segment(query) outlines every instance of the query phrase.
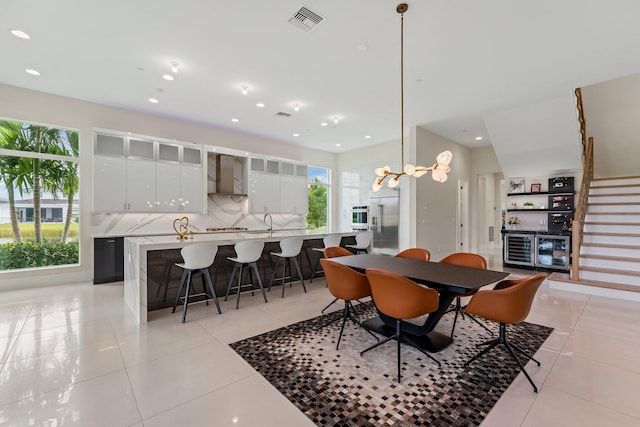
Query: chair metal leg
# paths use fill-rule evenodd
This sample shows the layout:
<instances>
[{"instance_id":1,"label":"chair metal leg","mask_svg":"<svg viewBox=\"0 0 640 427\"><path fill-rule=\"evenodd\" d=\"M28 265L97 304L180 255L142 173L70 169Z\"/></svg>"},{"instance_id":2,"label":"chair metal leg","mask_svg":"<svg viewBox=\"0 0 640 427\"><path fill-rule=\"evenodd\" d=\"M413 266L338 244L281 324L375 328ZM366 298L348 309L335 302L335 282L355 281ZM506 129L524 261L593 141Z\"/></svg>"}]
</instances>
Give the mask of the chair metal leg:
<instances>
[{"instance_id":1,"label":"chair metal leg","mask_svg":"<svg viewBox=\"0 0 640 427\"><path fill-rule=\"evenodd\" d=\"M249 266L254 269L252 270L255 272L259 287L263 296L264 302L267 303L268 301L266 295L260 275L258 269L256 262L254 262L249 264Z\"/></svg>"},{"instance_id":2,"label":"chair metal leg","mask_svg":"<svg viewBox=\"0 0 640 427\"><path fill-rule=\"evenodd\" d=\"M303 289L305 293L307 292L306 288L299 264L297 258L293 258L294 264L296 268L298 276L302 284Z\"/></svg>"},{"instance_id":3,"label":"chair metal leg","mask_svg":"<svg viewBox=\"0 0 640 427\"><path fill-rule=\"evenodd\" d=\"M320 311L322 312L320 313L324 313L324 311L330 307L332 305L338 301L338 298L336 298L332 301Z\"/></svg>"},{"instance_id":4,"label":"chair metal leg","mask_svg":"<svg viewBox=\"0 0 640 427\"><path fill-rule=\"evenodd\" d=\"M238 269L239 265L238 263L234 263L234 267L232 271L231 280L230 278L229 282L225 296L224 302L225 301L227 301L229 295L233 285L237 269Z\"/></svg>"},{"instance_id":5,"label":"chair metal leg","mask_svg":"<svg viewBox=\"0 0 640 427\"><path fill-rule=\"evenodd\" d=\"M187 270L183 270L183 271L179 288L174 304L172 311L172 313L175 313L176 307L179 301L185 282L185 280L187 276Z\"/></svg>"},{"instance_id":6,"label":"chair metal leg","mask_svg":"<svg viewBox=\"0 0 640 427\"><path fill-rule=\"evenodd\" d=\"M403 340L404 340L410 345L418 350L426 356L435 362L436 362L440 368L441 364L438 360L421 348L412 340L405 334L401 336Z\"/></svg>"},{"instance_id":7,"label":"chair metal leg","mask_svg":"<svg viewBox=\"0 0 640 427\"><path fill-rule=\"evenodd\" d=\"M512 343L509 343L510 346L517 351L524 355L528 359L533 361L539 366L541 366L541 363L530 355L530 354L519 348L519 347Z\"/></svg>"},{"instance_id":8,"label":"chair metal leg","mask_svg":"<svg viewBox=\"0 0 640 427\"><path fill-rule=\"evenodd\" d=\"M397 357L398 379L398 383L402 382L401 381L401 340L400 338L401 334L400 323L400 319L396 319L396 329L397 351Z\"/></svg>"},{"instance_id":9,"label":"chair metal leg","mask_svg":"<svg viewBox=\"0 0 640 427\"><path fill-rule=\"evenodd\" d=\"M500 342L499 338L490 342L488 346L474 356L468 361L463 365L466 367L471 363L489 351L494 347L500 343Z\"/></svg>"},{"instance_id":10,"label":"chair metal leg","mask_svg":"<svg viewBox=\"0 0 640 427\"><path fill-rule=\"evenodd\" d=\"M470 314L466 313L466 317L467 316L473 321L483 328L492 335L494 335L494 332L490 330L487 326L480 321L474 316ZM460 312L463 313L465 312Z\"/></svg>"},{"instance_id":11,"label":"chair metal leg","mask_svg":"<svg viewBox=\"0 0 640 427\"><path fill-rule=\"evenodd\" d=\"M396 336L390 336L376 343L362 351L360 353L361 356L365 353L378 347L396 338L394 337Z\"/></svg>"},{"instance_id":12,"label":"chair metal leg","mask_svg":"<svg viewBox=\"0 0 640 427\"><path fill-rule=\"evenodd\" d=\"M281 259L282 258L278 257L275 265L272 270L272 274L270 282L268 289L268 291L270 291L274 281L277 270L281 261Z\"/></svg>"},{"instance_id":13,"label":"chair metal leg","mask_svg":"<svg viewBox=\"0 0 640 427\"><path fill-rule=\"evenodd\" d=\"M203 274L204 278L207 280L208 286L217 309L218 313L221 314L221 310L219 304L218 299L216 295L214 287L211 279L210 274L208 269L204 269Z\"/></svg>"},{"instance_id":14,"label":"chair metal leg","mask_svg":"<svg viewBox=\"0 0 640 427\"><path fill-rule=\"evenodd\" d=\"M313 265L311 278L310 279L310 283L312 283L313 278L314 278L317 271L318 267L320 264L320 259L323 258L323 255L320 255L317 259L314 265Z\"/></svg>"},{"instance_id":15,"label":"chair metal leg","mask_svg":"<svg viewBox=\"0 0 640 427\"><path fill-rule=\"evenodd\" d=\"M511 345L506 341L502 344L504 344L514 360L515 360L519 367L522 372L528 380L532 386L536 394L538 391L537 387L527 372L523 365L519 360L511 347Z\"/></svg>"},{"instance_id":16,"label":"chair metal leg","mask_svg":"<svg viewBox=\"0 0 640 427\"><path fill-rule=\"evenodd\" d=\"M184 300L184 306L183 310L182 323L185 323L187 310L188 306L188 301L190 293L192 274L191 270L188 270L187 278L186 283L186 290Z\"/></svg>"},{"instance_id":17,"label":"chair metal leg","mask_svg":"<svg viewBox=\"0 0 640 427\"><path fill-rule=\"evenodd\" d=\"M339 346L344 330L345 325L348 317L348 306L346 302L345 303L345 307L343 311L342 321L342 325L340 331L337 343L336 350L339 350Z\"/></svg>"},{"instance_id":18,"label":"chair metal leg","mask_svg":"<svg viewBox=\"0 0 640 427\"><path fill-rule=\"evenodd\" d=\"M243 272L244 264L240 264L240 271L238 275L237 291L236 306L235 308L238 309L239 307L240 294L242 283Z\"/></svg>"}]
</instances>

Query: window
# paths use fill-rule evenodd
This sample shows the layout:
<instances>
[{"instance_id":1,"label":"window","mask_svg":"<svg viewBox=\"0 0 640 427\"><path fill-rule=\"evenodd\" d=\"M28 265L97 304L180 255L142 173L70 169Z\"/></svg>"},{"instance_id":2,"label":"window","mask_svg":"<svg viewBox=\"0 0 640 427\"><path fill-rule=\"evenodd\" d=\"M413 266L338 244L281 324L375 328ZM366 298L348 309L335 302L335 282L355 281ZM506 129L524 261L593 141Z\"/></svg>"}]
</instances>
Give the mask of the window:
<instances>
[{"instance_id":1,"label":"window","mask_svg":"<svg viewBox=\"0 0 640 427\"><path fill-rule=\"evenodd\" d=\"M0 270L7 270L75 264L79 263L79 202L78 198L79 180L79 137L77 131L5 120L0 120Z\"/></svg>"},{"instance_id":2,"label":"window","mask_svg":"<svg viewBox=\"0 0 640 427\"><path fill-rule=\"evenodd\" d=\"M312 229L317 229L323 231L328 231L328 205L330 185L329 178L329 169L310 166L308 169L308 179L309 183L308 192L308 201L307 228Z\"/></svg>"}]
</instances>

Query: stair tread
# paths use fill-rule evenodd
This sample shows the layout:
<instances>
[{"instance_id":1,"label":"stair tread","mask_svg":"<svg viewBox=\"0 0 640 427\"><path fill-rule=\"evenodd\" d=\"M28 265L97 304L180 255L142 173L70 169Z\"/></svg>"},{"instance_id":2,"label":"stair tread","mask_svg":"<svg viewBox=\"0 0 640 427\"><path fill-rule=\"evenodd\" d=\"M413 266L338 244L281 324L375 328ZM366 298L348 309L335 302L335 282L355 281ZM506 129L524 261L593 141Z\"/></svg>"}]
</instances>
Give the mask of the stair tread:
<instances>
[{"instance_id":1,"label":"stair tread","mask_svg":"<svg viewBox=\"0 0 640 427\"><path fill-rule=\"evenodd\" d=\"M622 233L616 232L618 233L610 232L594 232L584 231L582 235L597 236L622 237L627 237L640 238L640 234L634 233Z\"/></svg>"},{"instance_id":2,"label":"stair tread","mask_svg":"<svg viewBox=\"0 0 640 427\"><path fill-rule=\"evenodd\" d=\"M597 287L615 290L619 290L633 292L640 292L640 286L637 286L612 282L607 282L583 279L576 280L569 278L567 274L557 273L553 272L549 277L548 275L548 280L588 286Z\"/></svg>"},{"instance_id":3,"label":"stair tread","mask_svg":"<svg viewBox=\"0 0 640 427\"><path fill-rule=\"evenodd\" d=\"M609 255L586 254L579 254L580 258L600 259L601 260L615 261L630 262L640 263L640 258L634 257L611 256Z\"/></svg>"},{"instance_id":4,"label":"stair tread","mask_svg":"<svg viewBox=\"0 0 640 427\"><path fill-rule=\"evenodd\" d=\"M596 182L612 180L633 179L640 179L640 175L632 175L628 176L618 176L606 177L592 178L591 182L598 181Z\"/></svg>"},{"instance_id":5,"label":"stair tread","mask_svg":"<svg viewBox=\"0 0 640 427\"><path fill-rule=\"evenodd\" d=\"M627 270L615 269L596 267L580 266L580 271L585 271L601 273L621 275L624 276L629 276L640 277L640 271L633 271Z\"/></svg>"},{"instance_id":6,"label":"stair tread","mask_svg":"<svg viewBox=\"0 0 640 427\"><path fill-rule=\"evenodd\" d=\"M629 184L623 184L603 185L595 185L597 186L592 185L590 186L590 190L597 189L606 189L621 188L625 188L640 187L640 183L633 183Z\"/></svg>"},{"instance_id":7,"label":"stair tread","mask_svg":"<svg viewBox=\"0 0 640 427\"><path fill-rule=\"evenodd\" d=\"M597 202L593 203L589 203L589 206L636 206L640 205L640 202Z\"/></svg>"},{"instance_id":8,"label":"stair tread","mask_svg":"<svg viewBox=\"0 0 640 427\"><path fill-rule=\"evenodd\" d=\"M612 197L631 196L640 196L640 192L635 192L633 193L615 193L595 194L589 194L589 197Z\"/></svg>"},{"instance_id":9,"label":"stair tread","mask_svg":"<svg viewBox=\"0 0 640 427\"><path fill-rule=\"evenodd\" d=\"M617 225L624 226L640 226L640 222L630 222L598 221L586 221L585 220L584 225L608 225L619 226Z\"/></svg>"},{"instance_id":10,"label":"stair tread","mask_svg":"<svg viewBox=\"0 0 640 427\"><path fill-rule=\"evenodd\" d=\"M595 243L587 243L583 242L581 246L594 247L598 247L616 249L623 249L640 250L640 245L631 245L617 244Z\"/></svg>"}]
</instances>

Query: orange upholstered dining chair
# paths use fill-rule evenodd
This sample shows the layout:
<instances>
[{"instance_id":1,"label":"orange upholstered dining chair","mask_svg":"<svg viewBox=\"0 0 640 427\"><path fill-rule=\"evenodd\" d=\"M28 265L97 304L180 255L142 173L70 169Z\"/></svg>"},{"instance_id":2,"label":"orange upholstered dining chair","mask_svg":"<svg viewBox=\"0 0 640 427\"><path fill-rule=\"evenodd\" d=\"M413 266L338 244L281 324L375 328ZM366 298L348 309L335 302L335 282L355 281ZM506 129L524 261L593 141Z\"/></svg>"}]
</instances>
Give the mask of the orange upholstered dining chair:
<instances>
[{"instance_id":1,"label":"orange upholstered dining chair","mask_svg":"<svg viewBox=\"0 0 640 427\"><path fill-rule=\"evenodd\" d=\"M540 366L540 362L508 340L506 332L506 325L519 323L525 320L528 315L538 288L546 278L546 273L539 273L533 276L516 280L505 280L498 283L493 290L482 290L474 295L467 306L462 310L466 313L471 314L499 323L499 338L483 343L488 346L465 363L465 367L499 344L503 344L506 348L532 386L537 394L537 387L516 355L514 350L522 354Z\"/></svg>"},{"instance_id":2,"label":"orange upholstered dining chair","mask_svg":"<svg viewBox=\"0 0 640 427\"><path fill-rule=\"evenodd\" d=\"M435 362L440 366L440 362L418 346L405 332L409 329L413 335L417 325L402 320L415 318L438 310L439 299L438 292L434 289L420 285L402 276L381 270L367 269L366 273L371 289L372 297L378 311L393 319L393 325L387 325L395 328L395 334L362 351L361 355L393 339L397 340L397 356L398 382L401 382L401 342L403 341L413 346ZM386 319L382 318L387 323Z\"/></svg>"},{"instance_id":3,"label":"orange upholstered dining chair","mask_svg":"<svg viewBox=\"0 0 640 427\"><path fill-rule=\"evenodd\" d=\"M366 297L371 295L371 291L367 277L363 274L356 271L351 268L327 259L320 259L321 263L329 289L332 295L341 300L344 300L344 306L342 318L342 323L336 347L338 351L347 319L349 319L355 324L363 328L377 340L380 341L376 336L363 326L361 322L354 317L354 309L351 301ZM320 329L339 320L337 317L319 328Z\"/></svg>"},{"instance_id":4,"label":"orange upholstered dining chair","mask_svg":"<svg viewBox=\"0 0 640 427\"><path fill-rule=\"evenodd\" d=\"M442 259L440 262L443 263L481 269L486 269L487 265L486 261L482 256L472 253L460 252L458 253L454 253ZM455 315L450 337L453 338L455 328L459 313L464 319L464 315L462 311L461 297L468 297L473 295L479 291L475 289L459 295L457 295L454 308L448 311L455 311ZM493 335L492 331L472 316L468 317Z\"/></svg>"},{"instance_id":5,"label":"orange upholstered dining chair","mask_svg":"<svg viewBox=\"0 0 640 427\"><path fill-rule=\"evenodd\" d=\"M336 257L347 256L352 256L353 254L352 252L342 247L335 246L337 247L328 247L324 249L324 258L328 259ZM336 298L321 310L321 313L323 313L332 305L337 302L339 298ZM327 285L328 287L328 280Z\"/></svg>"},{"instance_id":6,"label":"orange upholstered dining chair","mask_svg":"<svg viewBox=\"0 0 640 427\"><path fill-rule=\"evenodd\" d=\"M399 253L395 255L396 257L407 258L425 261L430 261L430 253L428 250L421 248L410 248L405 250L404 250Z\"/></svg>"}]
</instances>

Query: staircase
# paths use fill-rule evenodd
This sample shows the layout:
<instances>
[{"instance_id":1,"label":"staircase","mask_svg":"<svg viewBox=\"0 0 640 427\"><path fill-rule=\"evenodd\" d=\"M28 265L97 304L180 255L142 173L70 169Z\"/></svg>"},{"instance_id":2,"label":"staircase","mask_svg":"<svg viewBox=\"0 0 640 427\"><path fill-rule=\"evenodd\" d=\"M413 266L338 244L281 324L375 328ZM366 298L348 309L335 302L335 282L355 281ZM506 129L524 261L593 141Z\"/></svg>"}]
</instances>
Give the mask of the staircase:
<instances>
[{"instance_id":1,"label":"staircase","mask_svg":"<svg viewBox=\"0 0 640 427\"><path fill-rule=\"evenodd\" d=\"M594 287L584 292L608 296L616 296L627 299L640 300L640 176L636 177L594 178L591 182L588 207L584 223L583 241L579 257L579 281L568 280L557 277L560 281ZM593 288L600 288L599 293Z\"/></svg>"}]
</instances>

